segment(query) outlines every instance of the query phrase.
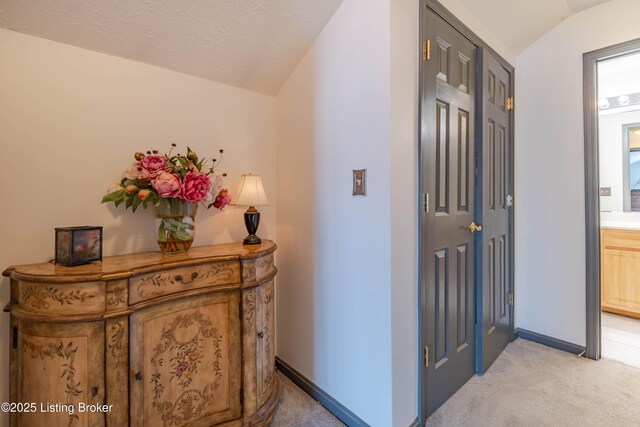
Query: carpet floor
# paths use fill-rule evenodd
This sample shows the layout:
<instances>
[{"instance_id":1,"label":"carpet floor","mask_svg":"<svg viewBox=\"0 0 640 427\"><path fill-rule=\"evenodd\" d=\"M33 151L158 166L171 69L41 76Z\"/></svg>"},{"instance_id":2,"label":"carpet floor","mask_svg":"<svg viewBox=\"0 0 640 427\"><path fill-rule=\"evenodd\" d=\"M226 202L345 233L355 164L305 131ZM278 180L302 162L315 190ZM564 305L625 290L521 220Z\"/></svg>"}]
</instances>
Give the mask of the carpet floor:
<instances>
[{"instance_id":1,"label":"carpet floor","mask_svg":"<svg viewBox=\"0 0 640 427\"><path fill-rule=\"evenodd\" d=\"M334 416L327 410L282 374L278 373L282 388L282 393L280 402L272 420L271 427L344 427L344 424Z\"/></svg>"},{"instance_id":2,"label":"carpet floor","mask_svg":"<svg viewBox=\"0 0 640 427\"><path fill-rule=\"evenodd\" d=\"M471 379L427 420L427 427L484 427L595 426L635 427L640 426L640 369L613 360L603 359L596 362L525 340L519 339L509 345L484 376L476 376ZM282 398L271 423L271 427L344 427L343 423L283 375L278 373L283 389Z\"/></svg>"},{"instance_id":3,"label":"carpet floor","mask_svg":"<svg viewBox=\"0 0 640 427\"><path fill-rule=\"evenodd\" d=\"M525 340L519 339L509 345L484 376L475 376L434 413L427 421L427 426L481 427L524 426L596 426L635 427L640 426L640 369L607 359L592 361Z\"/></svg>"}]
</instances>

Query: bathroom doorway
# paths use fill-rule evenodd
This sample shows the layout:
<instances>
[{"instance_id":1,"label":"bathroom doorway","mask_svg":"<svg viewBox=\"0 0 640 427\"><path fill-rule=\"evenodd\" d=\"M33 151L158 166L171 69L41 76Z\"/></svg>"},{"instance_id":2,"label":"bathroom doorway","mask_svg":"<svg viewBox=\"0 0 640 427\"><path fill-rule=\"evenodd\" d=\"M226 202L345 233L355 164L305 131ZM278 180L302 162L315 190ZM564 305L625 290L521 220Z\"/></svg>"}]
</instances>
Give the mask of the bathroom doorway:
<instances>
[{"instance_id":1,"label":"bathroom doorway","mask_svg":"<svg viewBox=\"0 0 640 427\"><path fill-rule=\"evenodd\" d=\"M640 367L640 43L633 41L625 44L585 54L585 174L587 186L587 292L588 296L587 317L587 356L596 359L601 357Z\"/></svg>"}]
</instances>

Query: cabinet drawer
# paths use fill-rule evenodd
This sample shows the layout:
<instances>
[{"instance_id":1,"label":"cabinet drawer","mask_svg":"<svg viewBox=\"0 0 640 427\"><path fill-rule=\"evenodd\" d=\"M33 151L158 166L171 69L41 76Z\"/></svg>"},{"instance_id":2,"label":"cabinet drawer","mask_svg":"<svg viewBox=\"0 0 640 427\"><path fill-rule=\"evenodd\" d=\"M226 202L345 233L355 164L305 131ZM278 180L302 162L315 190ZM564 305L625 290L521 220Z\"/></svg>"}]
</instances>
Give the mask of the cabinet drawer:
<instances>
[{"instance_id":1,"label":"cabinet drawer","mask_svg":"<svg viewBox=\"0 0 640 427\"><path fill-rule=\"evenodd\" d=\"M205 264L150 273L131 278L129 285L129 303L133 304L162 296L199 288L240 283L240 265L235 260L210 264Z\"/></svg>"},{"instance_id":2,"label":"cabinet drawer","mask_svg":"<svg viewBox=\"0 0 640 427\"><path fill-rule=\"evenodd\" d=\"M105 310L104 282L79 283L61 284L33 283L21 281L19 289L18 300L20 309L30 313L52 315L77 315L101 313Z\"/></svg>"}]
</instances>

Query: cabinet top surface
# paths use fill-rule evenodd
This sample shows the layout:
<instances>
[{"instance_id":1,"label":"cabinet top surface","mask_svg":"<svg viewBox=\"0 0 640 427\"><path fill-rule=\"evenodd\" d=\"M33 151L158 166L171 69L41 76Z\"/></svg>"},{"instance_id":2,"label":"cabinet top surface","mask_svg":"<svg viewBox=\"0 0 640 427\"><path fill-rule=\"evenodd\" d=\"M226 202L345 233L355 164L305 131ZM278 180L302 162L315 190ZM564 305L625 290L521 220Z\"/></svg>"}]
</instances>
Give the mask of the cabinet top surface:
<instances>
[{"instance_id":1,"label":"cabinet top surface","mask_svg":"<svg viewBox=\"0 0 640 427\"><path fill-rule=\"evenodd\" d=\"M71 282L113 280L130 277L136 274L167 268L185 266L217 261L251 259L260 257L275 251L276 246L274 242L263 239L262 244L254 245L244 245L240 243L233 243L196 247L191 248L188 252L179 254L164 254L160 252L148 252L104 257L102 261L73 267L69 267L48 263L29 264L8 267L3 273L4 276L9 276L15 279Z\"/></svg>"}]
</instances>

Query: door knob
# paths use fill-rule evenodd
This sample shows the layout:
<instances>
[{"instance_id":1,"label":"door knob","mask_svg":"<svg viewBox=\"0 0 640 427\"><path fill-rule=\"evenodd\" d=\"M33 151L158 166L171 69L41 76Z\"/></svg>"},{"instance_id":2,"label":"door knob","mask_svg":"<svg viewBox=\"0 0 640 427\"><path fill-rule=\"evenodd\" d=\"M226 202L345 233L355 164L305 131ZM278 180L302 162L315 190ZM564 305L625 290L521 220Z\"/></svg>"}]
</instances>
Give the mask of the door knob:
<instances>
[{"instance_id":1,"label":"door knob","mask_svg":"<svg viewBox=\"0 0 640 427\"><path fill-rule=\"evenodd\" d=\"M472 233L474 233L478 231L482 231L483 227L481 226L483 225L475 224L475 222L472 222L468 227L469 231Z\"/></svg>"}]
</instances>

